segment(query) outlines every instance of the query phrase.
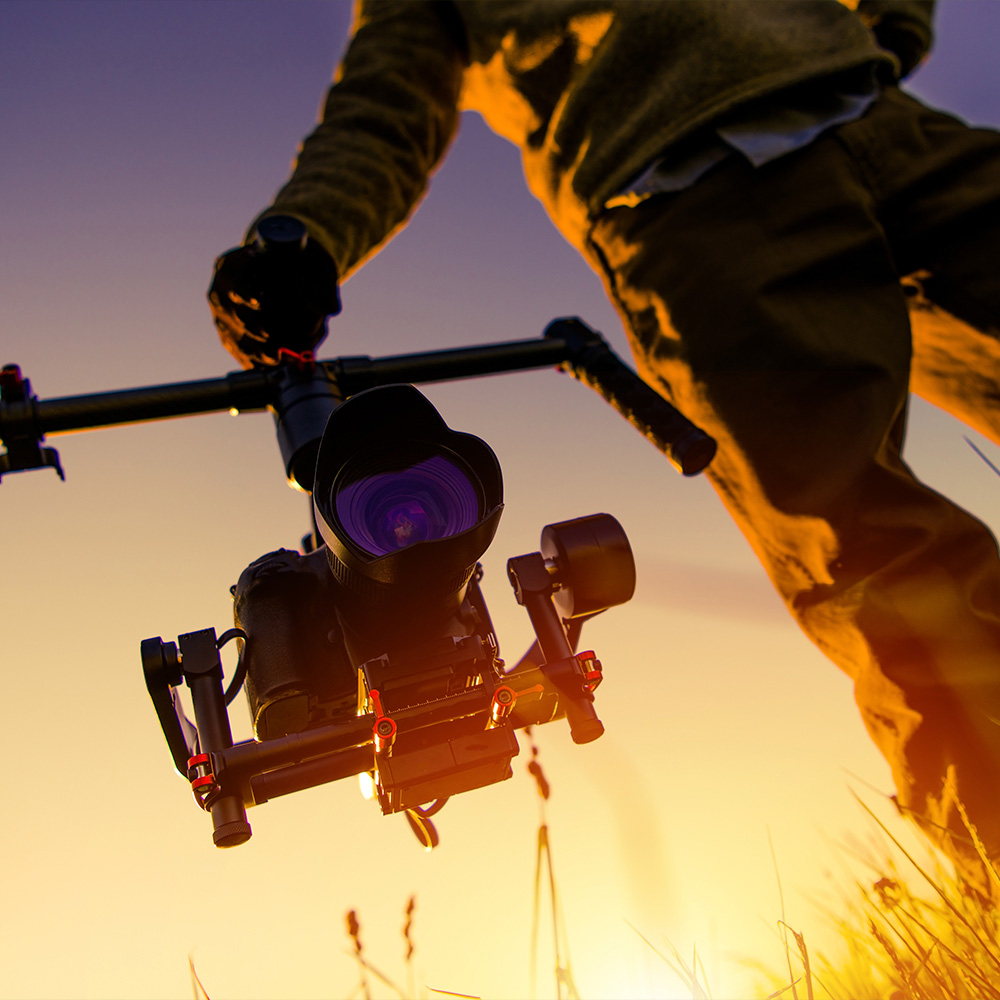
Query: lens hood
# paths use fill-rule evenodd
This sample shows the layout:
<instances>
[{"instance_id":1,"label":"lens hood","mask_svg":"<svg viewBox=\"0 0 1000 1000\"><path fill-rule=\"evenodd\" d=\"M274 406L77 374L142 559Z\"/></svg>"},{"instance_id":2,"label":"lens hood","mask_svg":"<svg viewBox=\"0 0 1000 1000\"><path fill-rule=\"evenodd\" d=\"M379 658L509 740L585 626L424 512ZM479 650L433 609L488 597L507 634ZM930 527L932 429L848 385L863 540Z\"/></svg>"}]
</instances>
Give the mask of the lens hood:
<instances>
[{"instance_id":1,"label":"lens hood","mask_svg":"<svg viewBox=\"0 0 1000 1000\"><path fill-rule=\"evenodd\" d=\"M433 406L413 385L399 384L370 389L350 397L330 416L319 448L313 494L317 527L327 546L332 571L357 608L378 614L394 604L423 612L436 605L450 611L460 599L477 562L494 538L503 506L501 469L493 450L477 436L450 429ZM427 507L430 511L412 535L381 529L369 528L365 503L376 505L387 497L396 501L406 525L412 528L409 513L419 520ZM373 510L372 522L381 514Z\"/></svg>"}]
</instances>

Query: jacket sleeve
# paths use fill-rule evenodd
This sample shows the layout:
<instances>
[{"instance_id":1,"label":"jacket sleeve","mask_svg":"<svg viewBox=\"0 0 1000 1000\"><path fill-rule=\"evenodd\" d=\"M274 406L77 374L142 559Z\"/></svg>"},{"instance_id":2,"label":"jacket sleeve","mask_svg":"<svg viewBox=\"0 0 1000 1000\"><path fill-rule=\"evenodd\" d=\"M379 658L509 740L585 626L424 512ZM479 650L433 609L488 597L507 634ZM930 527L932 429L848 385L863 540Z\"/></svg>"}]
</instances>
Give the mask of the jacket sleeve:
<instances>
[{"instance_id":1,"label":"jacket sleeve","mask_svg":"<svg viewBox=\"0 0 1000 1000\"><path fill-rule=\"evenodd\" d=\"M900 67L897 79L903 79L911 73L928 54L933 44L933 20L935 0L859 0L856 9L857 13L874 34L879 46L896 56Z\"/></svg>"},{"instance_id":2,"label":"jacket sleeve","mask_svg":"<svg viewBox=\"0 0 1000 1000\"><path fill-rule=\"evenodd\" d=\"M404 224L424 193L429 176L442 157L457 128L459 94L467 58L464 28L453 3L430 0L363 0L357 5L354 35L325 100L319 125L301 145L291 178L251 227L268 214L286 214L298 217L332 257L343 280Z\"/></svg>"}]
</instances>

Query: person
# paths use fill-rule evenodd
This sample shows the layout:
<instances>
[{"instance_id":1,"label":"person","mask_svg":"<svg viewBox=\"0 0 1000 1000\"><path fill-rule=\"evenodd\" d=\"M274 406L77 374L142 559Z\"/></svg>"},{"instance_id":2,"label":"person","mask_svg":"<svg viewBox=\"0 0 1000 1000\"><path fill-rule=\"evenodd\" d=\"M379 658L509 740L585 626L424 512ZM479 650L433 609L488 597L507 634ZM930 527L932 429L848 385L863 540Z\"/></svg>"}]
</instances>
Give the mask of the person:
<instances>
[{"instance_id":1,"label":"person","mask_svg":"<svg viewBox=\"0 0 1000 1000\"><path fill-rule=\"evenodd\" d=\"M454 135L462 108L474 110L522 151L526 181L563 234L601 275L625 325L640 375L719 444L707 474L802 629L851 679L867 730L891 766L899 807L947 851L974 885L987 885L985 862L1000 857L1000 564L994 538L983 524L917 480L900 457L911 388L1000 444L1000 278L1000 136L930 109L898 88L932 46L932 3L919 0L813 0L555 0L434 2L362 0L351 40L314 132L303 142L292 177L250 227L245 244L218 259L209 299L223 343L245 367L277 363L286 354L309 356L339 305L336 288L405 224ZM293 289L255 242L256 227L272 216L293 216L310 234Z\"/></svg>"}]
</instances>

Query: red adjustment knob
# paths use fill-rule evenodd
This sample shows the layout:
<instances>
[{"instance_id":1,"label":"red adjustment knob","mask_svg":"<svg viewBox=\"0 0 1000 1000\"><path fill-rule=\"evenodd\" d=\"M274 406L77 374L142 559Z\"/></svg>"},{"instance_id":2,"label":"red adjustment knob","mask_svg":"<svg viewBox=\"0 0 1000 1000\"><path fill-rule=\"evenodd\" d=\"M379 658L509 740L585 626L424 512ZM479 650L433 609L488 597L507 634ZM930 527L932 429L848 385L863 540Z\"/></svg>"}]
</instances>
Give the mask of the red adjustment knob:
<instances>
[{"instance_id":1,"label":"red adjustment knob","mask_svg":"<svg viewBox=\"0 0 1000 1000\"><path fill-rule=\"evenodd\" d=\"M194 779L191 783L192 790L196 802L201 808L206 810L210 807L211 801L219 790L219 787L213 774L208 775Z\"/></svg>"},{"instance_id":2,"label":"red adjustment knob","mask_svg":"<svg viewBox=\"0 0 1000 1000\"><path fill-rule=\"evenodd\" d=\"M207 753L202 753L190 757L187 762L188 776L196 803L203 809L207 810L220 791L220 787L213 772L213 763L211 755Z\"/></svg>"},{"instance_id":3,"label":"red adjustment knob","mask_svg":"<svg viewBox=\"0 0 1000 1000\"><path fill-rule=\"evenodd\" d=\"M395 722L387 716L383 716L377 720L373 728L373 737L376 754L382 754L388 751L395 740L397 729Z\"/></svg>"},{"instance_id":4,"label":"red adjustment knob","mask_svg":"<svg viewBox=\"0 0 1000 1000\"><path fill-rule=\"evenodd\" d=\"M602 666L593 650L576 654L576 658L582 669L584 678L583 689L592 693L600 684L603 679Z\"/></svg>"},{"instance_id":5,"label":"red adjustment knob","mask_svg":"<svg viewBox=\"0 0 1000 1000\"><path fill-rule=\"evenodd\" d=\"M376 721L373 727L373 739L376 755L387 753L395 741L397 730L396 723L383 711L379 690L371 690L368 695L372 703L376 717Z\"/></svg>"},{"instance_id":6,"label":"red adjustment knob","mask_svg":"<svg viewBox=\"0 0 1000 1000\"><path fill-rule=\"evenodd\" d=\"M212 767L211 759L210 755L206 753L190 756L187 762L187 772L189 780L193 780L198 777L211 773Z\"/></svg>"},{"instance_id":7,"label":"red adjustment knob","mask_svg":"<svg viewBox=\"0 0 1000 1000\"><path fill-rule=\"evenodd\" d=\"M517 692L507 685L502 685L494 692L490 708L490 715L493 726L498 725L512 713L517 699Z\"/></svg>"}]
</instances>

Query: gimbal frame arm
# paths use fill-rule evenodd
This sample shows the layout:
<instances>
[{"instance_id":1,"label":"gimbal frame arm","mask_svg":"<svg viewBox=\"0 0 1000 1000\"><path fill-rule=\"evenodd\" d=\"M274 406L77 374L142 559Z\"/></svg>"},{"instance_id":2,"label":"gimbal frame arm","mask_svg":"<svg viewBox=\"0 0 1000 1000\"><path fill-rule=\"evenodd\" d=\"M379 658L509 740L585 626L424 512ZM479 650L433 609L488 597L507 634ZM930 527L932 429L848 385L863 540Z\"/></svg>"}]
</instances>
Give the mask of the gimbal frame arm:
<instances>
[{"instance_id":1,"label":"gimbal frame arm","mask_svg":"<svg viewBox=\"0 0 1000 1000\"><path fill-rule=\"evenodd\" d=\"M541 338L376 358L364 356L341 357L297 368L289 364L273 368L230 373L222 378L160 385L113 392L41 400L31 394L30 383L13 364L0 372L0 440L8 450L0 456L0 474L59 464L54 449L39 447L45 436L116 425L213 412L273 410L278 421L279 439L289 475L306 489L312 488L301 468L295 469L295 424L314 426L317 413L331 410L341 400L365 389L398 382L428 383L556 366L595 390L647 438L685 475L692 476L706 468L716 451L715 441L695 426L617 357L602 336L574 317L552 321ZM283 420L295 409L297 414L283 429Z\"/></svg>"}]
</instances>

